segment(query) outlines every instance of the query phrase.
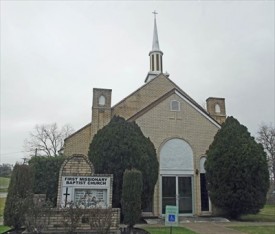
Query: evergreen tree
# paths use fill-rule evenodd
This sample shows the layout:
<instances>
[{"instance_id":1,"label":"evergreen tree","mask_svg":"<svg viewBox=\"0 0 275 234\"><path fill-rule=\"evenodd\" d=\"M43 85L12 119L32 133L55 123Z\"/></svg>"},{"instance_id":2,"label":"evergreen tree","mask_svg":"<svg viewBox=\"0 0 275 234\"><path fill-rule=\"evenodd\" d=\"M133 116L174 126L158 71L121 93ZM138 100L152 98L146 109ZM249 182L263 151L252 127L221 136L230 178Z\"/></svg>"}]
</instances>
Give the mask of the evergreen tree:
<instances>
[{"instance_id":1,"label":"evergreen tree","mask_svg":"<svg viewBox=\"0 0 275 234\"><path fill-rule=\"evenodd\" d=\"M217 133L212 144L211 144L207 153L207 160L205 165L206 169L206 175L209 193L212 203L217 207L228 213L232 218L236 218L243 214L256 213L264 206L269 185L269 179L266 155L261 144L258 144L250 134L245 126L241 125L237 120L232 117L228 117L225 122Z\"/></svg>"},{"instance_id":2,"label":"evergreen tree","mask_svg":"<svg viewBox=\"0 0 275 234\"><path fill-rule=\"evenodd\" d=\"M46 194L47 200L49 201L55 206L57 201L58 181L60 168L62 164L66 158L65 156L51 157L39 156L35 156L37 157L32 157L30 161L29 160L29 164L33 172L33 177L34 175L33 182L33 192L39 194Z\"/></svg>"},{"instance_id":3,"label":"evergreen tree","mask_svg":"<svg viewBox=\"0 0 275 234\"><path fill-rule=\"evenodd\" d=\"M126 169L136 168L142 172L143 179L142 208L146 208L152 205L152 200L154 189L154 187L158 177L158 169L159 167L154 146L150 139L145 137L137 124L133 122L127 122L122 117L114 116L109 124L102 128L94 137L89 149L89 157L95 168L96 173L107 174L114 174L113 193L113 207L121 207L121 194L123 178L123 174Z\"/></svg>"},{"instance_id":4,"label":"evergreen tree","mask_svg":"<svg viewBox=\"0 0 275 234\"><path fill-rule=\"evenodd\" d=\"M8 191L4 212L4 224L8 226L12 226L17 229L23 226L25 220L24 216L27 210L27 201L30 196L32 196L32 174L30 169L28 165L23 164L23 165L16 164L14 167L11 178L9 186Z\"/></svg>"},{"instance_id":5,"label":"evergreen tree","mask_svg":"<svg viewBox=\"0 0 275 234\"><path fill-rule=\"evenodd\" d=\"M124 223L128 224L131 229L138 221L139 221L141 213L141 204L142 182L142 175L140 171L133 169L131 170L126 170L124 173L123 179L122 196L122 210L124 217Z\"/></svg>"}]
</instances>

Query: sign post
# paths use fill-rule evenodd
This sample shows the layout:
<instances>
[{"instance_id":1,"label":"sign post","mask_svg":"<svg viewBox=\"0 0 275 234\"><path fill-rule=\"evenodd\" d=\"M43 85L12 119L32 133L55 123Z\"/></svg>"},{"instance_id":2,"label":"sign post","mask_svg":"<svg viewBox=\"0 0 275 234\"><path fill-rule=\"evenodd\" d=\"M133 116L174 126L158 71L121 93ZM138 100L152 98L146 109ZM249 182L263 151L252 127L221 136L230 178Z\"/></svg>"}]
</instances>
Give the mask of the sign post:
<instances>
[{"instance_id":1,"label":"sign post","mask_svg":"<svg viewBox=\"0 0 275 234\"><path fill-rule=\"evenodd\" d=\"M176 206L166 206L165 219L165 226L170 226L170 234L172 233L172 227L174 226L178 226L178 207Z\"/></svg>"}]
</instances>

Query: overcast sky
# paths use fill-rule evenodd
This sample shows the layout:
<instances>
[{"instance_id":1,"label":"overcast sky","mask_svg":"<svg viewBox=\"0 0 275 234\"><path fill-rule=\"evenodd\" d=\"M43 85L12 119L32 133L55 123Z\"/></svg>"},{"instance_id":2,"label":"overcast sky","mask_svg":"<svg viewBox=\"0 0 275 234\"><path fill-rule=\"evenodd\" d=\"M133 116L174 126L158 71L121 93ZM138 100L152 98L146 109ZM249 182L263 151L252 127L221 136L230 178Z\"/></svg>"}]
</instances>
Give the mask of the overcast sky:
<instances>
[{"instance_id":1,"label":"overcast sky","mask_svg":"<svg viewBox=\"0 0 275 234\"><path fill-rule=\"evenodd\" d=\"M170 72L170 78L196 101L203 106L207 97L224 97L226 101L226 111L228 116L235 116L255 136L261 123L274 124L274 1L176 1L172 2L154 1L133 2L128 1L1 1L1 163L9 163L22 162L22 158L27 155L23 151L23 143L36 124L57 123L60 127L65 124L71 124L76 131L91 121L92 92L93 88L112 88L112 106L142 85L149 70L149 52L152 46L153 28L153 10L158 12L157 19L160 47L164 53L163 60L164 71Z\"/></svg>"}]
</instances>

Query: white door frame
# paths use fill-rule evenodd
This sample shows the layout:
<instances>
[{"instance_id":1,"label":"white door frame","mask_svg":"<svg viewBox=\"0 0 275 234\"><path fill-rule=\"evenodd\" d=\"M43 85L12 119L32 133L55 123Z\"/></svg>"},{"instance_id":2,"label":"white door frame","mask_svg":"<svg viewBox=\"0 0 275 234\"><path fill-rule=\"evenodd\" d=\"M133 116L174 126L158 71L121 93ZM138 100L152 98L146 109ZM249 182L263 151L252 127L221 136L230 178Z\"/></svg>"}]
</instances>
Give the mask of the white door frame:
<instances>
[{"instance_id":1,"label":"white door frame","mask_svg":"<svg viewBox=\"0 0 275 234\"><path fill-rule=\"evenodd\" d=\"M175 177L176 179L176 204L179 208L179 198L178 178L181 177L189 177L191 178L191 182L192 200L192 213L179 213L179 216L193 216L194 214L195 208L194 197L195 199L194 181L194 176L191 174L161 174L160 177L160 202L159 200L160 206L160 214L161 216L165 216L166 215L162 213L162 177Z\"/></svg>"}]
</instances>

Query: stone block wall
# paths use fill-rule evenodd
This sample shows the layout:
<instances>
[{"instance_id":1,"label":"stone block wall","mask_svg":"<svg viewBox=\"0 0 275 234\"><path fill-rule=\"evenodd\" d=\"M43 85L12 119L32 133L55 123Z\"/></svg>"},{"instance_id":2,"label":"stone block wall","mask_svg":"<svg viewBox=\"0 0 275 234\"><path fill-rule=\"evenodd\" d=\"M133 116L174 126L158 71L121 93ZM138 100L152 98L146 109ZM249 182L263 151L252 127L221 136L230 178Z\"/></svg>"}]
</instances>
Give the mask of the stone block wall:
<instances>
[{"instance_id":1,"label":"stone block wall","mask_svg":"<svg viewBox=\"0 0 275 234\"><path fill-rule=\"evenodd\" d=\"M159 76L147 83L139 89L134 92L120 102L112 108L112 116L117 115L118 115L126 119L130 118L132 116L147 106L151 103L155 101L169 91L176 87L176 85L168 79L162 74L159 75Z\"/></svg>"},{"instance_id":2,"label":"stone block wall","mask_svg":"<svg viewBox=\"0 0 275 234\"><path fill-rule=\"evenodd\" d=\"M69 156L73 155L74 154L81 154L88 155L88 152L91 139L91 123L88 124L73 134L66 139L65 138L64 151L64 155Z\"/></svg>"},{"instance_id":3,"label":"stone block wall","mask_svg":"<svg viewBox=\"0 0 275 234\"><path fill-rule=\"evenodd\" d=\"M194 171L200 168L200 158L205 155L207 149L212 142L215 135L219 128L217 124L211 123L206 117L201 114L193 107L176 94L173 94L143 115L134 120L140 127L145 136L150 138L156 148L158 160L160 161L160 151L165 142L171 139L176 138L182 139L188 143L192 148L194 159ZM201 210L200 197L200 178L199 173L193 175L194 187L194 193L195 214L199 215ZM159 180L155 186L154 201L154 215L160 215L161 213L160 201L161 195ZM180 102L180 111L170 111L170 104L173 99Z\"/></svg>"},{"instance_id":4,"label":"stone block wall","mask_svg":"<svg viewBox=\"0 0 275 234\"><path fill-rule=\"evenodd\" d=\"M222 124L226 119L225 98L224 100L224 98L210 97L206 100L207 108L208 113L212 116L210 117L214 118L218 123ZM218 107L218 109L216 109L216 104Z\"/></svg>"},{"instance_id":5,"label":"stone block wall","mask_svg":"<svg viewBox=\"0 0 275 234\"><path fill-rule=\"evenodd\" d=\"M57 207L61 207L61 190L62 176L90 176L94 174L94 168L90 161L88 160L87 156L79 154L75 154L67 159L68 160L65 160L61 167L59 175L58 192L57 203Z\"/></svg>"},{"instance_id":6,"label":"stone block wall","mask_svg":"<svg viewBox=\"0 0 275 234\"><path fill-rule=\"evenodd\" d=\"M39 224L43 225L41 234L42 233L54 234L55 233L67 233L69 228L69 227L64 224L67 222L71 223L70 222L66 217L65 213L67 209L54 208L47 211L41 213L41 214L37 219L35 224ZM83 209L82 214L78 223L77 224L76 233L96 233L96 230L92 229L89 223L89 215L91 211L92 213L92 209ZM110 229L111 233L117 233L118 227L119 229L120 219L120 209L118 208L112 208L111 213L111 225ZM30 218L28 217L27 216L28 222L31 222ZM24 233L33 233L31 232L25 231Z\"/></svg>"}]
</instances>

